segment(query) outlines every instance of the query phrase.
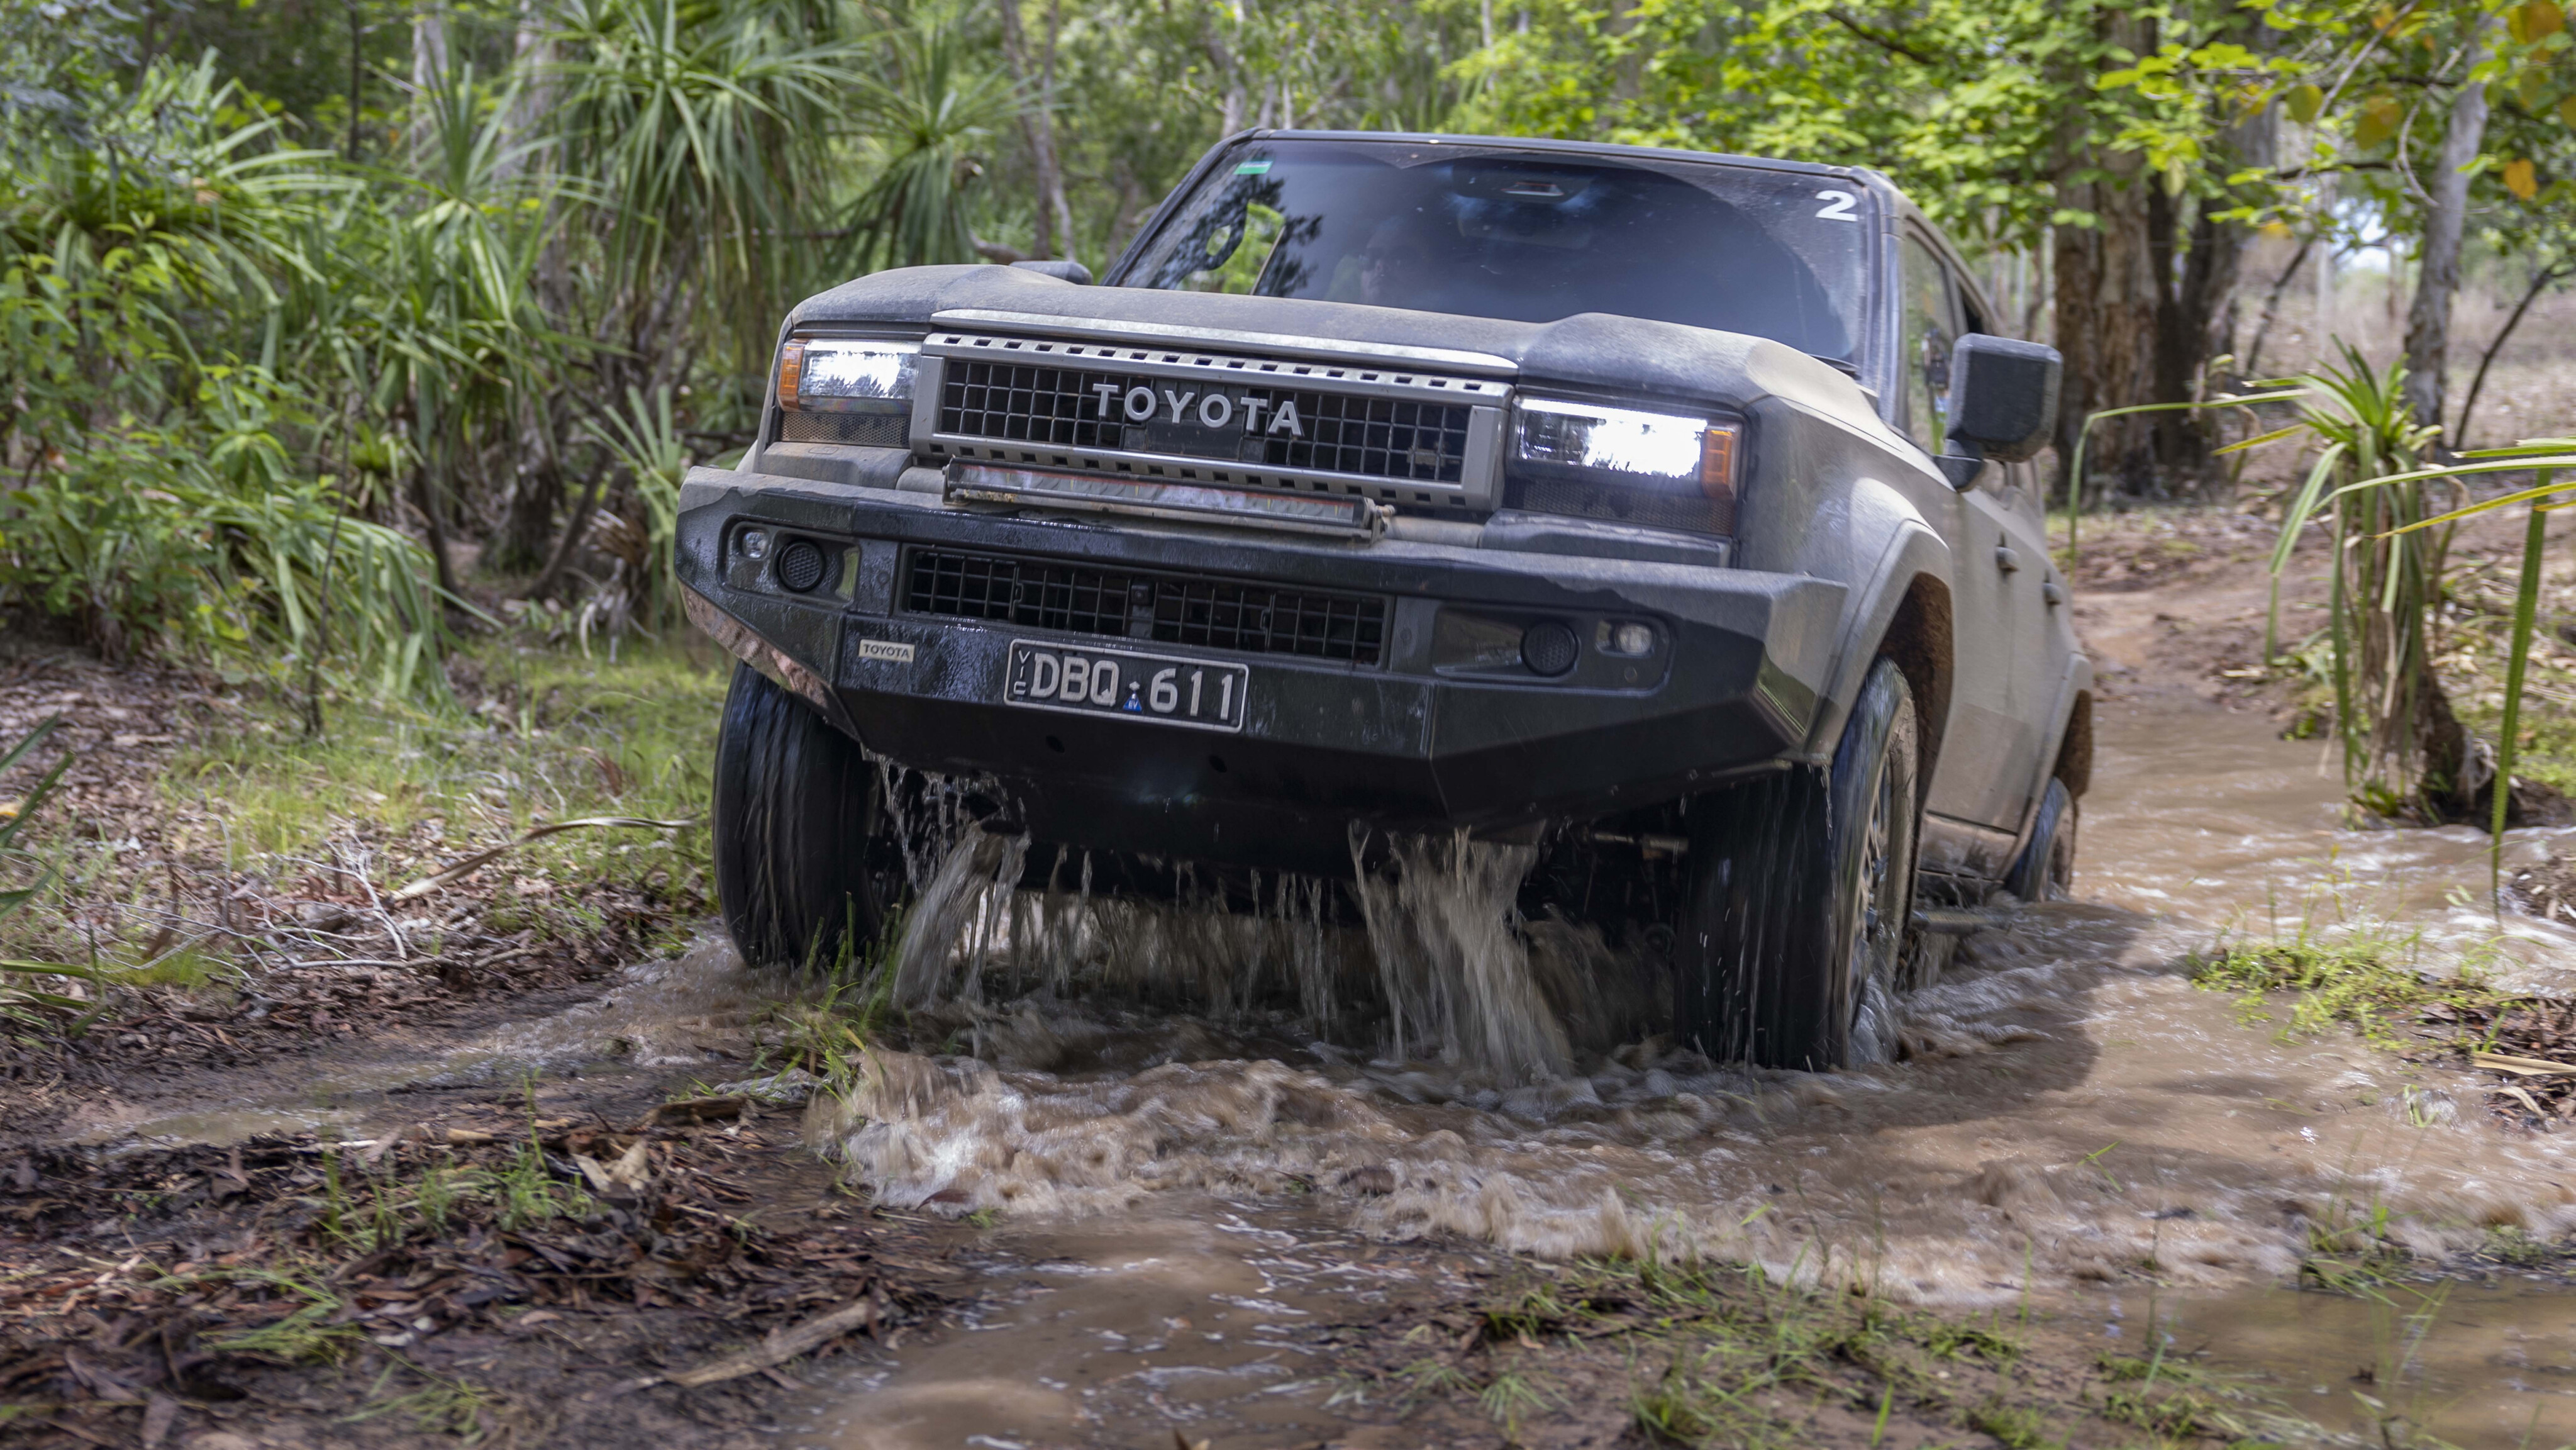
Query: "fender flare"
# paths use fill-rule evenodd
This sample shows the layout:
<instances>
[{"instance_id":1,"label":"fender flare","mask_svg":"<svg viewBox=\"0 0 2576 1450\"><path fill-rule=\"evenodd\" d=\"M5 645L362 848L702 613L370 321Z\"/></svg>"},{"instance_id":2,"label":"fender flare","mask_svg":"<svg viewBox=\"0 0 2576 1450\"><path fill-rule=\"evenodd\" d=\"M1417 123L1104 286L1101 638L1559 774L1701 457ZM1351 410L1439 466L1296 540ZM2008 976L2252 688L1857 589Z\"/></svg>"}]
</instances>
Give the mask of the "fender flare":
<instances>
[{"instance_id":1,"label":"fender flare","mask_svg":"<svg viewBox=\"0 0 2576 1450\"><path fill-rule=\"evenodd\" d=\"M1917 638L1909 642L1898 661L1917 697L1925 750L1919 777L1928 791L1949 717L1952 553L1939 535L1918 517L1908 516L1895 528L1870 571L1838 641L1834 664L1804 745L1804 757L1813 763L1829 760L1868 669L1901 622L1909 622Z\"/></svg>"}]
</instances>

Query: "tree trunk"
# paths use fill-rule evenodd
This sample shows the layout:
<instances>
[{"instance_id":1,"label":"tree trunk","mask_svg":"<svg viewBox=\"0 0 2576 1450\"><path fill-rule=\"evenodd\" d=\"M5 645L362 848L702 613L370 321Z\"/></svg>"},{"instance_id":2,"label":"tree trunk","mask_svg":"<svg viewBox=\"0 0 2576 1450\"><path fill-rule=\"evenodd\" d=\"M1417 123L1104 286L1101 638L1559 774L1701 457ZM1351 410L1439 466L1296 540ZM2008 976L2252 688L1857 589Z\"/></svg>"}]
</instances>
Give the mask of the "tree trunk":
<instances>
[{"instance_id":1,"label":"tree trunk","mask_svg":"<svg viewBox=\"0 0 2576 1450\"><path fill-rule=\"evenodd\" d=\"M414 467L414 504L422 515L438 586L450 601L460 601L464 598L449 550L447 535L429 465L424 461ZM442 602L442 608L453 608L452 604Z\"/></svg>"},{"instance_id":2,"label":"tree trunk","mask_svg":"<svg viewBox=\"0 0 2576 1450\"><path fill-rule=\"evenodd\" d=\"M539 11L532 5L523 10L515 33L513 71L522 81L511 97L506 130L512 149L498 158L493 171L497 179L512 179L528 168L535 153L514 149L532 142L555 104L556 88L551 70L554 57Z\"/></svg>"},{"instance_id":3,"label":"tree trunk","mask_svg":"<svg viewBox=\"0 0 2576 1450\"><path fill-rule=\"evenodd\" d=\"M2091 214L2094 225L2069 222L2053 227L2054 343L2065 359L2057 442L2060 493L2069 498L2099 498L2104 486L2069 476L2077 438L2093 412L2150 401L2158 290L2149 241L2149 179L2139 153L2093 147L2088 114L2072 106L2061 123L2056 165L2058 211ZM2097 479L2107 474L2133 492L2145 492L2153 477L2150 415L2133 415L2096 424L2084 449L2087 471ZM2105 36L2136 54L2153 52L2152 27L2124 18L2104 20Z\"/></svg>"},{"instance_id":4,"label":"tree trunk","mask_svg":"<svg viewBox=\"0 0 2576 1450\"><path fill-rule=\"evenodd\" d=\"M513 483L493 549L495 567L506 571L535 570L547 563L554 536L554 521L563 497L563 476L553 448L548 419L540 408L532 425L520 433L522 447L528 454L515 467Z\"/></svg>"},{"instance_id":5,"label":"tree trunk","mask_svg":"<svg viewBox=\"0 0 2576 1450\"><path fill-rule=\"evenodd\" d=\"M1052 258L1070 251L1072 226L1057 153L1052 111L1052 84L1055 55L1055 20L1051 11L1046 57L1033 67L1027 49L1017 0L1000 0L998 6L1004 60L1024 100L1017 121L1030 152L1038 191L1033 252L1037 258Z\"/></svg>"},{"instance_id":6,"label":"tree trunk","mask_svg":"<svg viewBox=\"0 0 2576 1450\"><path fill-rule=\"evenodd\" d=\"M2150 195L2150 230L2154 237L2157 315L2154 351L2154 402L2194 401L2206 363L2229 345L2222 320L2238 284L2252 232L2242 222L2218 220L2217 213L2230 209L2230 197L2198 197L2187 236L2179 234L2178 204L2166 203L2160 190ZM2155 457L2168 483L2194 485L2212 481L2212 414L2178 410L2151 415ZM2218 171L2273 168L2277 150L2277 110L2268 105L2218 137ZM2252 40L2258 49L2268 49L2269 28L2258 28ZM2177 268L2171 247L2179 240L2186 245Z\"/></svg>"},{"instance_id":7,"label":"tree trunk","mask_svg":"<svg viewBox=\"0 0 2576 1450\"><path fill-rule=\"evenodd\" d=\"M2483 82L2467 79L2482 58L2486 21L2480 21L2467 46L2462 71L2464 81L2454 98L2434 174L2427 181L2428 203L2421 230L2418 284L2406 328L2404 396L2418 423L2439 427L2445 419L2444 380L2452 297L2457 288L2469 179L2465 171L2479 155L2488 109Z\"/></svg>"},{"instance_id":8,"label":"tree trunk","mask_svg":"<svg viewBox=\"0 0 2576 1450\"><path fill-rule=\"evenodd\" d=\"M2156 300L2147 235L2144 178L2132 175L2060 186L2059 208L2094 213L2099 225L2065 224L2054 229L2055 339L2065 360L2058 442L2062 489L2079 431L2092 412L2148 401ZM2097 423L2085 452L2089 473L2110 476L2133 492L2143 492L2152 478L2151 426L2136 415ZM2102 486L2088 483L2085 497L2099 497Z\"/></svg>"},{"instance_id":9,"label":"tree trunk","mask_svg":"<svg viewBox=\"0 0 2576 1450\"><path fill-rule=\"evenodd\" d=\"M349 82L347 96L348 111L345 136L345 159L354 166L358 158L364 70L363 32L361 12L355 0L347 0L346 11L349 53Z\"/></svg>"}]
</instances>

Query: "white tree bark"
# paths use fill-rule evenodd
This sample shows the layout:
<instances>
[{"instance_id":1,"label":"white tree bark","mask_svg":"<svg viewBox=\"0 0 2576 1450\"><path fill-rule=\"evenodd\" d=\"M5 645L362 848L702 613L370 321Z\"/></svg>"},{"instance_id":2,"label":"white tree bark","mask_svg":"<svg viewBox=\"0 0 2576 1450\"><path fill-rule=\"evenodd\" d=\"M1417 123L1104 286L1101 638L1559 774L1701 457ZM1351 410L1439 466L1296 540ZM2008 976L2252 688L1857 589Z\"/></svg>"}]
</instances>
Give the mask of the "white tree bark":
<instances>
[{"instance_id":1,"label":"white tree bark","mask_svg":"<svg viewBox=\"0 0 2576 1450\"><path fill-rule=\"evenodd\" d=\"M2427 179L2428 201L2420 236L2418 282L2406 329L2404 396L2418 423L2439 426L2444 421L2444 379L2452 300L2458 284L2469 179L2466 171L2479 154L2489 110L2483 82L2465 81L2455 94L2434 174ZM2471 39L2461 66L2464 75L2483 57L2485 21Z\"/></svg>"}]
</instances>

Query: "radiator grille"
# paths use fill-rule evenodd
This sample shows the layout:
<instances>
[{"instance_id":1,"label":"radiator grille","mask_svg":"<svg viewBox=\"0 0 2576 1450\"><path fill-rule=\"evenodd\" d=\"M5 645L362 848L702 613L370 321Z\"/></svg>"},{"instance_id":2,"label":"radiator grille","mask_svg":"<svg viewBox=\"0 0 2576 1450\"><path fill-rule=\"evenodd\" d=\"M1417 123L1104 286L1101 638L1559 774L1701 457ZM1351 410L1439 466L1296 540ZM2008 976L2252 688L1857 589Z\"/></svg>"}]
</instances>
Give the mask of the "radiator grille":
<instances>
[{"instance_id":1,"label":"radiator grille","mask_svg":"<svg viewBox=\"0 0 2576 1450\"><path fill-rule=\"evenodd\" d=\"M1383 656L1386 603L1382 598L1279 588L1229 579L1108 569L1075 563L924 549L911 554L905 607L914 613L988 620L1056 631L1224 650L1378 664Z\"/></svg>"},{"instance_id":2,"label":"radiator grille","mask_svg":"<svg viewBox=\"0 0 2576 1450\"><path fill-rule=\"evenodd\" d=\"M1271 385L1249 386L1227 394L1232 421L1215 427L1170 422L1167 404L1159 402L1153 421L1129 422L1115 401L1134 387L1181 391L1171 380L1102 370L959 359L949 365L942 392L939 430L945 434L1073 449L1105 449L1223 460L1257 467L1328 472L1391 480L1458 484L1463 477L1471 410L1468 405L1383 398ZM1292 403L1303 435L1243 428L1235 397L1258 399L1261 416L1274 419ZM1114 416L1102 419L1103 384Z\"/></svg>"}]
</instances>

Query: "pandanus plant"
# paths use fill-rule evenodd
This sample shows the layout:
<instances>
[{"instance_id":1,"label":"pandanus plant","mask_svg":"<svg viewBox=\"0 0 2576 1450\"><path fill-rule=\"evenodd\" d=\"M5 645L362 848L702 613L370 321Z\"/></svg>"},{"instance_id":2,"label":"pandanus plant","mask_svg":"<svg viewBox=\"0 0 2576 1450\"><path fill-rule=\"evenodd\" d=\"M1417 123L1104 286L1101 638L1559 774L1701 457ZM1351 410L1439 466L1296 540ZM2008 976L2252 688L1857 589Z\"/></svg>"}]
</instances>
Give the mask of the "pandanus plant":
<instances>
[{"instance_id":1,"label":"pandanus plant","mask_svg":"<svg viewBox=\"0 0 2576 1450\"><path fill-rule=\"evenodd\" d=\"M2307 523L2322 520L2333 542L2325 635L2346 786L2354 800L2377 813L2434 822L2458 820L2470 815L2483 782L2480 762L2433 668L2426 626L2440 603L2453 518L2428 501L2428 491L2447 479L2442 470L2417 468L2422 451L2440 430L2416 424L2402 394L2403 366L2374 368L2350 344L2341 344L2342 358L2301 378L2300 422L2236 445L2250 447L2302 434L2321 447L2287 509L2271 561L2275 606L2266 651L2277 631L2278 582Z\"/></svg>"},{"instance_id":2,"label":"pandanus plant","mask_svg":"<svg viewBox=\"0 0 2576 1450\"><path fill-rule=\"evenodd\" d=\"M0 1018L40 1026L43 1020L34 1008L85 1013L91 1004L13 981L44 977L90 978L90 973L68 965L0 957L0 989ZM30 854L15 844L17 835L57 787L70 758L68 754L56 762L23 798L0 808L0 871L29 862ZM13 746L0 753L0 778L4 778L39 746L59 725L59 717L47 720ZM45 883L41 878L34 884L16 888L0 887L0 940L5 940L9 923L41 893Z\"/></svg>"},{"instance_id":3,"label":"pandanus plant","mask_svg":"<svg viewBox=\"0 0 2576 1450\"><path fill-rule=\"evenodd\" d=\"M2493 794L2487 823L2494 837L2490 852L2491 874L2500 879L2502 836L2508 822L2512 773L2519 750L2520 720L2543 572L2547 514L2576 502L2576 479L2560 481L2560 470L2576 470L2576 437L2528 439L2507 447L2469 451L2444 464L2364 480L2352 488L2415 487L2441 480L2464 489L2468 480L2490 475L2530 474L2529 484L2492 498L2469 503L2402 527L2402 533L2448 530L2469 517L2521 507L2527 512L2511 622Z\"/></svg>"},{"instance_id":4,"label":"pandanus plant","mask_svg":"<svg viewBox=\"0 0 2576 1450\"><path fill-rule=\"evenodd\" d=\"M2278 581L2305 526L2322 520L2333 541L2326 637L2346 781L2355 800L2382 813L2442 821L2480 820L2492 832L2491 871L2500 878L2502 834L2512 819L2512 789L2549 512L2576 502L2576 479L2561 481L2560 470L2576 470L2576 438L2534 439L2425 464L2423 455L2440 430L2416 423L2401 397L2402 365L2374 370L2350 345L2341 345L2343 361L2305 377L2301 421L2234 446L2244 448L2305 434L2323 446L2286 511L2271 563L2277 626ZM2470 517L2519 507L2528 511L2512 616L2500 730L2491 770L2456 718L2433 667L2427 640L2429 617L2441 602L2447 552L2454 529ZM2531 475L2528 485L2485 500L2469 499L2472 480L2511 473ZM2273 653L2274 629L2267 628L2266 657ZM2432 500L2449 490L2450 507Z\"/></svg>"}]
</instances>

